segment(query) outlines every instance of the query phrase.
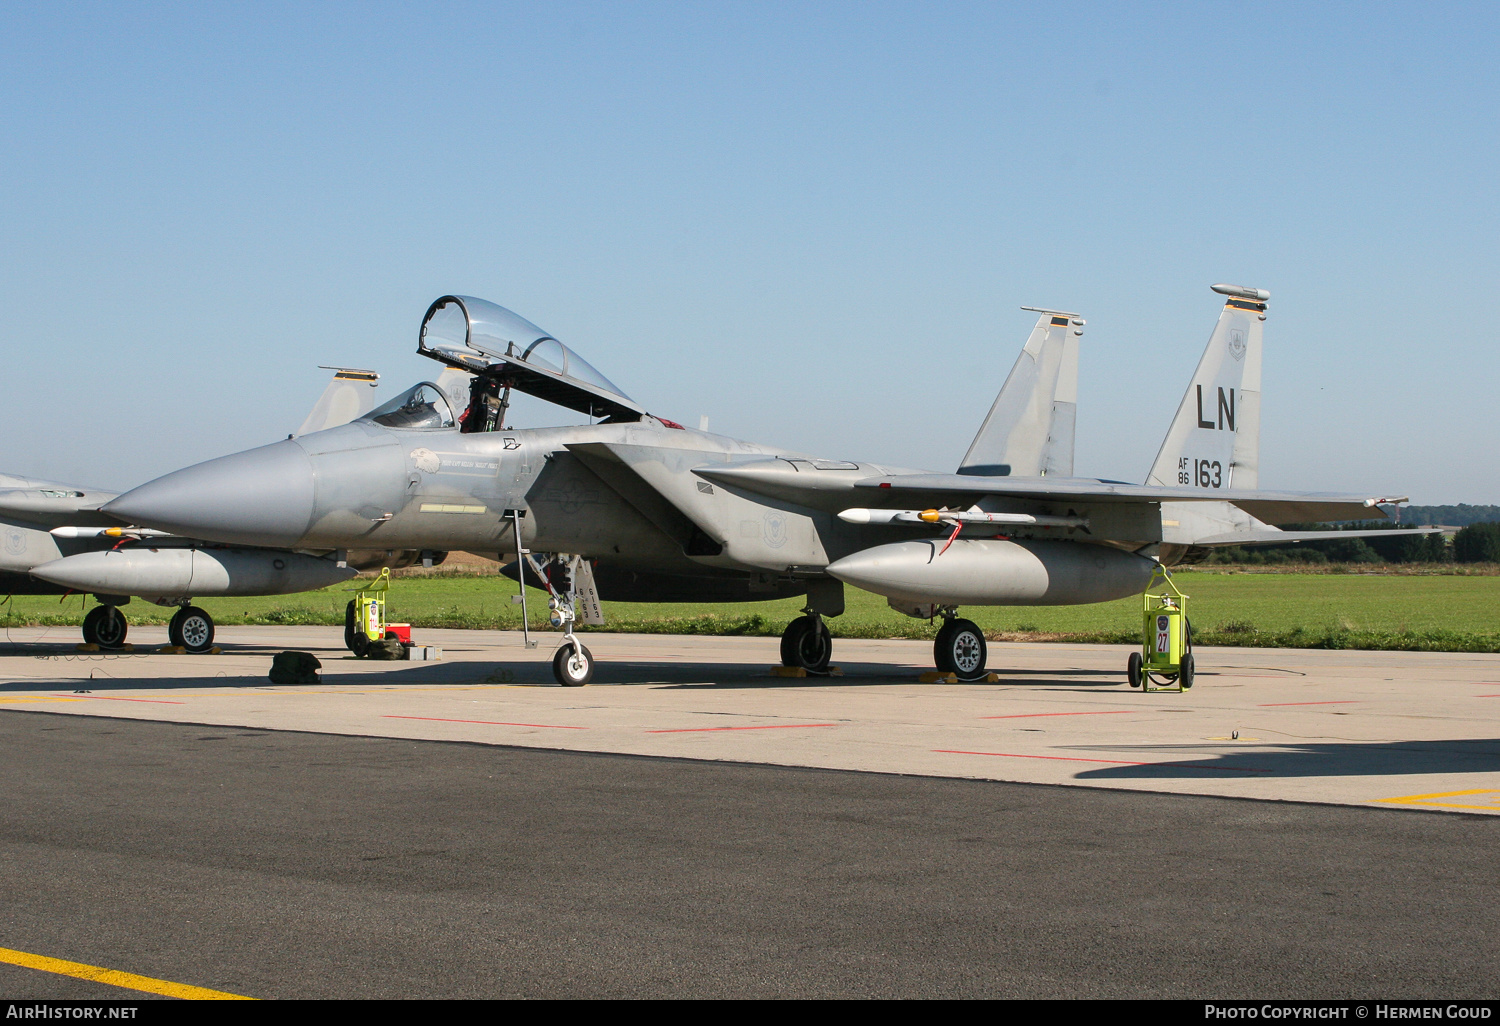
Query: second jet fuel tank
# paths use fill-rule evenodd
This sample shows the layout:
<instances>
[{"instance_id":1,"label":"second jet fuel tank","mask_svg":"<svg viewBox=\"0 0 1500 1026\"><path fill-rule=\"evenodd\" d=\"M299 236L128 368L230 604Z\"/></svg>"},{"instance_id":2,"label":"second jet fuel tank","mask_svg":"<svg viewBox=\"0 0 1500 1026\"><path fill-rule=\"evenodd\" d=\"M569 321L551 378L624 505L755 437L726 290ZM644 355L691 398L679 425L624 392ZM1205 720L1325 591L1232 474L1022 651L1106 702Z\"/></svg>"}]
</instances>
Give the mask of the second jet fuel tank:
<instances>
[{"instance_id":1,"label":"second jet fuel tank","mask_svg":"<svg viewBox=\"0 0 1500 1026\"><path fill-rule=\"evenodd\" d=\"M851 554L828 565L827 573L846 583L890 598L942 605L1061 605L1103 602L1139 594L1148 586L1155 564L1153 560L1112 547L1072 542L957 539L943 552L946 537L883 544Z\"/></svg>"},{"instance_id":2,"label":"second jet fuel tank","mask_svg":"<svg viewBox=\"0 0 1500 1026\"><path fill-rule=\"evenodd\" d=\"M357 571L336 565L334 561L296 553L253 550L170 547L152 548L136 547L76 554L33 568L33 576L81 592L136 595L148 598L184 599L193 597L288 594L326 587L352 578Z\"/></svg>"}]
</instances>

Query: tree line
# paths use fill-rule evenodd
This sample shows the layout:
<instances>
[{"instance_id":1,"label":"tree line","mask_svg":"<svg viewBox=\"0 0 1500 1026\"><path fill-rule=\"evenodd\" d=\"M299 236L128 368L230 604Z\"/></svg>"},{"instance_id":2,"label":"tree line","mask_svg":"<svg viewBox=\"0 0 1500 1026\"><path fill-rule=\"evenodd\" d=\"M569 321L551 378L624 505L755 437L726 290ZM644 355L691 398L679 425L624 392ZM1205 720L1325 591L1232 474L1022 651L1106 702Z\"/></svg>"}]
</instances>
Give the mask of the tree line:
<instances>
[{"instance_id":1,"label":"tree line","mask_svg":"<svg viewBox=\"0 0 1500 1026\"><path fill-rule=\"evenodd\" d=\"M1470 523L1459 530L1450 541L1441 534L1318 540L1259 546L1230 546L1211 550L1201 564L1360 563L1463 563L1500 562L1500 507L1457 507L1463 509L1489 509L1497 511L1495 521ZM1403 523L1377 525L1362 521L1338 525L1318 524L1286 524L1284 530L1379 530L1415 526L1403 512ZM1452 509L1456 507L1420 507L1424 509Z\"/></svg>"}]
</instances>

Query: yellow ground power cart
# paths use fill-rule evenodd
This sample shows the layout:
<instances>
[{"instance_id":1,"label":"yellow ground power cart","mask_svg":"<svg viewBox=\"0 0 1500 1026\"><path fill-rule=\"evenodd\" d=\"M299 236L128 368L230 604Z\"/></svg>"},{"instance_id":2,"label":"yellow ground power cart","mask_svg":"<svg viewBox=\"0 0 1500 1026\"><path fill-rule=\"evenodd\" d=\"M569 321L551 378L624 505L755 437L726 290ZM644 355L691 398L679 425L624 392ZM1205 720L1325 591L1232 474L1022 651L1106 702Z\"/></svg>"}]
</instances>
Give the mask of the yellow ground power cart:
<instances>
[{"instance_id":1,"label":"yellow ground power cart","mask_svg":"<svg viewBox=\"0 0 1500 1026\"><path fill-rule=\"evenodd\" d=\"M1172 691L1179 692L1192 688L1194 680L1191 630L1186 611L1187 595L1179 590L1164 567L1158 565L1143 597L1143 634L1141 651L1130 653L1128 664L1129 686L1148 692Z\"/></svg>"},{"instance_id":2,"label":"yellow ground power cart","mask_svg":"<svg viewBox=\"0 0 1500 1026\"><path fill-rule=\"evenodd\" d=\"M346 611L345 638L346 645L357 657L364 658L372 654L372 649L385 641L388 635L388 626L386 618L386 594L390 586L390 568L383 568L379 576L355 591L355 598L349 602Z\"/></svg>"}]
</instances>

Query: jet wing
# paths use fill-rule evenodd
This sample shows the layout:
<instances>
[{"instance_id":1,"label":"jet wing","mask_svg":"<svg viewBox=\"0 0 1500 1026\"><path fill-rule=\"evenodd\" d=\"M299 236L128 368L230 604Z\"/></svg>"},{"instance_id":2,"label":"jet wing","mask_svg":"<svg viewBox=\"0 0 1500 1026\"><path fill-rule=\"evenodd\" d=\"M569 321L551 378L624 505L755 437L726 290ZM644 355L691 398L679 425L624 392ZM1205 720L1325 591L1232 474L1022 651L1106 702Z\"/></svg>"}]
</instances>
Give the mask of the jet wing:
<instances>
[{"instance_id":1,"label":"jet wing","mask_svg":"<svg viewBox=\"0 0 1500 1026\"><path fill-rule=\"evenodd\" d=\"M908 504L952 504L988 496L1075 503L1229 502L1267 524L1388 519L1380 505L1407 501L1404 497L1373 497L1344 494L1225 490L1211 491L1082 479L1023 479L961 475L919 474L866 479L855 483L856 492L875 493Z\"/></svg>"},{"instance_id":2,"label":"jet wing","mask_svg":"<svg viewBox=\"0 0 1500 1026\"><path fill-rule=\"evenodd\" d=\"M1194 546L1210 547L1267 545L1306 541L1341 540L1356 538L1386 538L1411 535L1442 534L1441 528L1414 528L1410 529L1384 529L1345 531L1256 531L1228 533L1193 540Z\"/></svg>"},{"instance_id":3,"label":"jet wing","mask_svg":"<svg viewBox=\"0 0 1500 1026\"><path fill-rule=\"evenodd\" d=\"M1379 504L1406 500L1343 494L1223 490L1211 491L1085 479L993 477L964 474L887 473L872 478L858 473L868 465L778 458L760 458L737 463L693 468L696 476L770 497L825 509L865 506L916 508L966 506L986 497L1073 504L1133 504L1175 501L1232 503L1267 524L1387 519Z\"/></svg>"}]
</instances>

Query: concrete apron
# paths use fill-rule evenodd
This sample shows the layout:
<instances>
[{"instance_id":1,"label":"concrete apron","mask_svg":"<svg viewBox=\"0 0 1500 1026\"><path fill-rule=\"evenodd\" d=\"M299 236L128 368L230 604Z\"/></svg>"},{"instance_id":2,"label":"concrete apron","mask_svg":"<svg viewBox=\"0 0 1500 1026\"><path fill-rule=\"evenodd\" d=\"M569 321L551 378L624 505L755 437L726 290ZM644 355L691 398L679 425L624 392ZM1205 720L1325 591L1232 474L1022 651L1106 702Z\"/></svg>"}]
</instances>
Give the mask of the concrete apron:
<instances>
[{"instance_id":1,"label":"concrete apron","mask_svg":"<svg viewBox=\"0 0 1500 1026\"><path fill-rule=\"evenodd\" d=\"M1480 814L1500 814L1500 655L1199 648L1197 685L1188 693L1142 694L1125 684L1126 646L994 643L988 652L999 683L923 684L917 676L931 667L931 646L926 642L836 640L834 661L843 677L795 679L774 676L778 639L592 634L583 639L599 661L594 683L586 688L557 687L549 665L559 637L548 633L529 651L515 632L419 630L412 641L443 649L442 662L373 662L350 657L336 627L226 627L219 630L220 655L157 654L167 643L165 628L134 627L134 653L78 653L72 628L10 629L0 653L0 711L24 711L767 764ZM267 680L272 657L279 650L312 651L323 663L323 684L280 688Z\"/></svg>"}]
</instances>

